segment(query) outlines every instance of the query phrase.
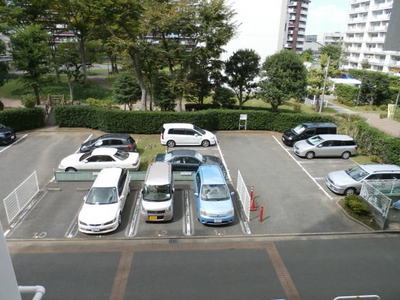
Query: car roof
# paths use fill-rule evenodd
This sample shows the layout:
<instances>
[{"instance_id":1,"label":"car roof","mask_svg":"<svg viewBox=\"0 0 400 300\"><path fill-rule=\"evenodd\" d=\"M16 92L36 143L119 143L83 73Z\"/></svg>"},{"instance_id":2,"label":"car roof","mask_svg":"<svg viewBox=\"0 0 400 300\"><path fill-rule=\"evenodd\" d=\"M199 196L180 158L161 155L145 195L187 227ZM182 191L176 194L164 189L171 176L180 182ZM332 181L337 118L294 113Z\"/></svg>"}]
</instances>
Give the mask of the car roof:
<instances>
[{"instance_id":1,"label":"car roof","mask_svg":"<svg viewBox=\"0 0 400 300\"><path fill-rule=\"evenodd\" d=\"M194 126L193 124L187 123L164 123L163 126L165 128L193 128Z\"/></svg>"},{"instance_id":2,"label":"car roof","mask_svg":"<svg viewBox=\"0 0 400 300\"><path fill-rule=\"evenodd\" d=\"M400 168L398 165L390 164L365 164L359 166L369 173L382 172L400 172Z\"/></svg>"},{"instance_id":3,"label":"car roof","mask_svg":"<svg viewBox=\"0 0 400 300\"><path fill-rule=\"evenodd\" d=\"M182 156L189 156L194 157L196 153L198 153L197 151L193 150L184 149L180 149L178 150L174 150L167 153L170 153L173 157Z\"/></svg>"},{"instance_id":4,"label":"car roof","mask_svg":"<svg viewBox=\"0 0 400 300\"><path fill-rule=\"evenodd\" d=\"M131 136L127 134L117 133L107 133L109 134L105 134L98 137L97 139L107 139L112 138L127 139Z\"/></svg>"},{"instance_id":5,"label":"car roof","mask_svg":"<svg viewBox=\"0 0 400 300\"><path fill-rule=\"evenodd\" d=\"M318 134L318 136L322 138L324 140L334 140L349 141L353 141L353 138L347 135L333 134Z\"/></svg>"},{"instance_id":6,"label":"car roof","mask_svg":"<svg viewBox=\"0 0 400 300\"><path fill-rule=\"evenodd\" d=\"M93 150L91 155L114 155L118 150L119 149L113 148L104 147L100 147Z\"/></svg>"},{"instance_id":7,"label":"car roof","mask_svg":"<svg viewBox=\"0 0 400 300\"><path fill-rule=\"evenodd\" d=\"M153 162L149 167L146 174L145 180L145 184L148 185L164 185L171 184L172 182L172 177L171 166L169 163L163 162Z\"/></svg>"},{"instance_id":8,"label":"car roof","mask_svg":"<svg viewBox=\"0 0 400 300\"><path fill-rule=\"evenodd\" d=\"M123 169L120 168L103 168L99 173L96 178L92 187L114 187L118 186L118 182Z\"/></svg>"},{"instance_id":9,"label":"car roof","mask_svg":"<svg viewBox=\"0 0 400 300\"><path fill-rule=\"evenodd\" d=\"M223 174L220 167L217 165L201 165L198 170L199 173L203 184L226 184L226 182Z\"/></svg>"},{"instance_id":10,"label":"car roof","mask_svg":"<svg viewBox=\"0 0 400 300\"><path fill-rule=\"evenodd\" d=\"M330 127L334 128L338 126L337 125L333 123L304 123L301 125L303 125L310 128L319 127Z\"/></svg>"}]
</instances>

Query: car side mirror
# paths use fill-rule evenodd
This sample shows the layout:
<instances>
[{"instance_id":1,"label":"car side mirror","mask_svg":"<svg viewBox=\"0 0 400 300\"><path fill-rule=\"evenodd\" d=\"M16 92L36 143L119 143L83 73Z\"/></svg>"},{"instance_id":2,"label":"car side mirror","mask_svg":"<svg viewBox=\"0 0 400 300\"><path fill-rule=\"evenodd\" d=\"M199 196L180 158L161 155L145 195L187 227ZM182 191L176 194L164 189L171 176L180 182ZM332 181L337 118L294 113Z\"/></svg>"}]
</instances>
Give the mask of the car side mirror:
<instances>
[{"instance_id":1,"label":"car side mirror","mask_svg":"<svg viewBox=\"0 0 400 300\"><path fill-rule=\"evenodd\" d=\"M324 145L320 144L316 147L320 148L323 147L323 146Z\"/></svg>"},{"instance_id":2,"label":"car side mirror","mask_svg":"<svg viewBox=\"0 0 400 300\"><path fill-rule=\"evenodd\" d=\"M195 192L194 194L196 197L199 196L199 195L200 194Z\"/></svg>"},{"instance_id":3,"label":"car side mirror","mask_svg":"<svg viewBox=\"0 0 400 300\"><path fill-rule=\"evenodd\" d=\"M233 196L235 195L235 192L231 192L230 195Z\"/></svg>"},{"instance_id":4,"label":"car side mirror","mask_svg":"<svg viewBox=\"0 0 400 300\"><path fill-rule=\"evenodd\" d=\"M197 137L201 136L200 135L196 133L194 136Z\"/></svg>"}]
</instances>

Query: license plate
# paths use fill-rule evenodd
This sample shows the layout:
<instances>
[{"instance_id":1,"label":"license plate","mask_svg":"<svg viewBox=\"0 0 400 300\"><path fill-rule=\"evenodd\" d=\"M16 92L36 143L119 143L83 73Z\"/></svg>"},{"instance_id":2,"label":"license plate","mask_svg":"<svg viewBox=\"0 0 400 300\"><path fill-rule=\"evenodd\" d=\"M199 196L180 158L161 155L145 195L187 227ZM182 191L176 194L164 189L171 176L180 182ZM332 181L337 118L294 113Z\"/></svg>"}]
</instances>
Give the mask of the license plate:
<instances>
[{"instance_id":1,"label":"license plate","mask_svg":"<svg viewBox=\"0 0 400 300\"><path fill-rule=\"evenodd\" d=\"M221 223L222 221L222 219L214 219L214 223Z\"/></svg>"},{"instance_id":2,"label":"license plate","mask_svg":"<svg viewBox=\"0 0 400 300\"><path fill-rule=\"evenodd\" d=\"M151 221L157 220L157 216L149 216L149 220L153 220Z\"/></svg>"},{"instance_id":3,"label":"license plate","mask_svg":"<svg viewBox=\"0 0 400 300\"><path fill-rule=\"evenodd\" d=\"M100 230L99 228L92 228L92 231L97 232L101 231Z\"/></svg>"}]
</instances>

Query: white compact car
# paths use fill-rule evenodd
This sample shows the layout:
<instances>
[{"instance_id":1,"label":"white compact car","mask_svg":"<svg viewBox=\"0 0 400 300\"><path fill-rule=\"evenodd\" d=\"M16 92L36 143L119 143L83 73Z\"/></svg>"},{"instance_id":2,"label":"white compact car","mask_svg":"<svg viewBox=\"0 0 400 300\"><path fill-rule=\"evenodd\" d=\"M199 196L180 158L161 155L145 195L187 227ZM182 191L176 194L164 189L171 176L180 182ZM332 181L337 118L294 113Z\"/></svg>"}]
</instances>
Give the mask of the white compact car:
<instances>
[{"instance_id":1,"label":"white compact car","mask_svg":"<svg viewBox=\"0 0 400 300\"><path fill-rule=\"evenodd\" d=\"M212 133L206 130L200 128L192 124L186 123L165 123L163 125L160 140L162 145L166 145L169 147L173 147L177 145L200 145L204 147L207 147L211 145L215 145L217 142L216 136Z\"/></svg>"},{"instance_id":2,"label":"white compact car","mask_svg":"<svg viewBox=\"0 0 400 300\"><path fill-rule=\"evenodd\" d=\"M135 152L127 152L113 148L97 148L92 151L85 153L78 153L70 155L63 159L60 164L58 168L61 170L69 171L86 170L99 170L99 169L116 167L123 168L131 170L137 170L140 166L140 160L139 153Z\"/></svg>"},{"instance_id":3,"label":"white compact car","mask_svg":"<svg viewBox=\"0 0 400 300\"><path fill-rule=\"evenodd\" d=\"M110 232L116 230L121 222L121 215L128 195L130 191L129 184L130 180L129 175L126 169L116 168L109 168L101 170L98 175L88 194L84 198L84 203L80 211L78 219L78 227L80 232L91 234L104 233Z\"/></svg>"}]
</instances>

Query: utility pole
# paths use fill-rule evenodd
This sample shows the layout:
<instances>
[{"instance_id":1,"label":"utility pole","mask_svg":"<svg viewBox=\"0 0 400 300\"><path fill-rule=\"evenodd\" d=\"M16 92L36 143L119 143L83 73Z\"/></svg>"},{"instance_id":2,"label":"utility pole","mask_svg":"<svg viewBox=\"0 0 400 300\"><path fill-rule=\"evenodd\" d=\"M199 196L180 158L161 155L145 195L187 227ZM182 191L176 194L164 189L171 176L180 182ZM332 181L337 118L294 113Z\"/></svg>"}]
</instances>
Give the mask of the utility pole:
<instances>
[{"instance_id":1,"label":"utility pole","mask_svg":"<svg viewBox=\"0 0 400 300\"><path fill-rule=\"evenodd\" d=\"M327 82L328 72L330 64L330 56L328 56L328 60L325 72L323 88L321 101L320 102L319 113L323 112L322 111L322 108L325 102L325 91Z\"/></svg>"},{"instance_id":2,"label":"utility pole","mask_svg":"<svg viewBox=\"0 0 400 300\"><path fill-rule=\"evenodd\" d=\"M397 95L397 96L395 104L394 113L395 115L396 111L398 104L400 96L400 89Z\"/></svg>"},{"instance_id":3,"label":"utility pole","mask_svg":"<svg viewBox=\"0 0 400 300\"><path fill-rule=\"evenodd\" d=\"M362 80L361 83L359 87L357 88L359 88L357 97L356 102L356 106L360 105L359 104L360 92L361 94Z\"/></svg>"}]
</instances>

